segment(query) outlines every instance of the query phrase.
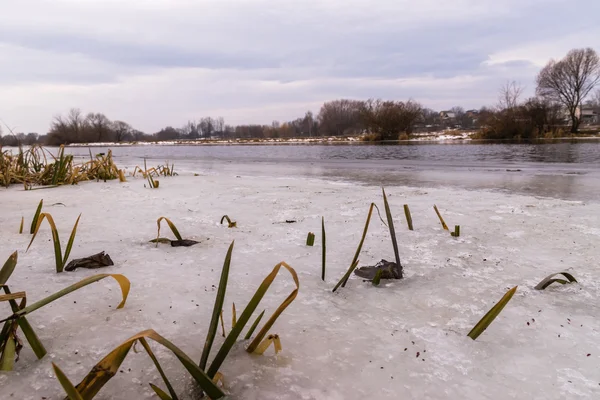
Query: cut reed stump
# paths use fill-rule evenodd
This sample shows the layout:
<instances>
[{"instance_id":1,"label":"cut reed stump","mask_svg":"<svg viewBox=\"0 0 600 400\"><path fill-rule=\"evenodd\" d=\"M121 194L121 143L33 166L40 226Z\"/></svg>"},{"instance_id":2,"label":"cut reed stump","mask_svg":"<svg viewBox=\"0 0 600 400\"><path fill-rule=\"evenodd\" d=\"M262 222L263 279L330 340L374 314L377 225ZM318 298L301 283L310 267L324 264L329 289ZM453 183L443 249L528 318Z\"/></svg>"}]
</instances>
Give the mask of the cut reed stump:
<instances>
[{"instance_id":1,"label":"cut reed stump","mask_svg":"<svg viewBox=\"0 0 600 400\"><path fill-rule=\"evenodd\" d=\"M69 271L73 271L78 268L82 268L93 269L100 268L108 266L113 266L114 264L112 260L109 255L103 251L88 257L83 258L75 259L68 263L64 270Z\"/></svg>"},{"instance_id":2,"label":"cut reed stump","mask_svg":"<svg viewBox=\"0 0 600 400\"><path fill-rule=\"evenodd\" d=\"M364 266L357 269L354 272L356 275L364 279L371 281L375 279L378 274L378 279L402 279L403 275L402 266L398 267L398 265L394 262L390 262L383 259L374 266Z\"/></svg>"}]
</instances>

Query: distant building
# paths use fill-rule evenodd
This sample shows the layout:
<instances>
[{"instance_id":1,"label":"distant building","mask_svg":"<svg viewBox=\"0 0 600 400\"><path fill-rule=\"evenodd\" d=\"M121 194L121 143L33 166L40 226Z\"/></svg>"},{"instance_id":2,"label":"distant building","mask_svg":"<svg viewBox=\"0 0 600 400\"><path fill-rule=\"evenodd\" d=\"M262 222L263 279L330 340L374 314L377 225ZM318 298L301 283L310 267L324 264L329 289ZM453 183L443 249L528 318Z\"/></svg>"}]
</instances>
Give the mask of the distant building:
<instances>
[{"instance_id":1,"label":"distant building","mask_svg":"<svg viewBox=\"0 0 600 400\"><path fill-rule=\"evenodd\" d=\"M446 121L447 120L452 120L456 118L456 114L454 112L448 111L441 111L439 114L441 119Z\"/></svg>"},{"instance_id":2,"label":"distant building","mask_svg":"<svg viewBox=\"0 0 600 400\"><path fill-rule=\"evenodd\" d=\"M581 118L581 122L584 124L597 124L600 122L599 117L597 110L592 107L590 107L584 106L582 109L578 108L577 113L580 118Z\"/></svg>"}]
</instances>

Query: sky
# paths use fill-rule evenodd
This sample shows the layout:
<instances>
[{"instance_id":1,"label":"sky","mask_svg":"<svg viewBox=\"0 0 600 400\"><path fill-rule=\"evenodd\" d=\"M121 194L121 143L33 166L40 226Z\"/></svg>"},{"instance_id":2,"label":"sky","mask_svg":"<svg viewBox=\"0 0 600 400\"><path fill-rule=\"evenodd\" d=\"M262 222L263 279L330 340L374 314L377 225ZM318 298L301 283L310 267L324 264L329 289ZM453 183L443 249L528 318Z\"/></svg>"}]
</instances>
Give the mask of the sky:
<instances>
[{"instance_id":1,"label":"sky","mask_svg":"<svg viewBox=\"0 0 600 400\"><path fill-rule=\"evenodd\" d=\"M340 98L414 100L437 111L460 105L466 109L495 105L501 85L513 80L523 86L526 97L535 94L535 76L548 60L561 58L572 48L591 47L600 52L600 0L270 0L0 0L0 118L16 132L47 133L52 119L76 106L84 112L101 112L112 120L122 120L150 134L168 125L178 127L205 116L224 117L227 124L283 122L303 116L308 109L317 114L323 102Z\"/></svg>"}]
</instances>

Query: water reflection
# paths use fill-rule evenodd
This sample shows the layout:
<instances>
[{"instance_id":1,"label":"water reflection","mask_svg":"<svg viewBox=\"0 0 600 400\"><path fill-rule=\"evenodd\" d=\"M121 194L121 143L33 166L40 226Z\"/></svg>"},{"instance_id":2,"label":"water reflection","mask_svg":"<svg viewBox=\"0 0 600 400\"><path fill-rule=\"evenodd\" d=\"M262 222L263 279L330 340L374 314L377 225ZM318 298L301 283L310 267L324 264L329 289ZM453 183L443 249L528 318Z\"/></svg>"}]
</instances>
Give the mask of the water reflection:
<instances>
[{"instance_id":1,"label":"water reflection","mask_svg":"<svg viewBox=\"0 0 600 400\"><path fill-rule=\"evenodd\" d=\"M153 145L112 147L117 164L127 166L141 165L142 158L148 158L150 164L163 163L167 160L176 164L176 169L216 171L242 175L315 177L336 180L341 180L370 185L398 185L432 187L455 187L469 189L482 189L574 200L598 201L600 197L600 141L587 140L553 143L546 142L522 144L504 143L494 144L484 143L419 144L399 145L384 144L320 145L257 145L157 146ZM67 148L67 152L83 158L89 158L89 148ZM92 153L106 152L108 148L94 147Z\"/></svg>"},{"instance_id":2,"label":"water reflection","mask_svg":"<svg viewBox=\"0 0 600 400\"><path fill-rule=\"evenodd\" d=\"M216 145L194 146L175 145L171 146L125 146L112 148L115 158L148 158L164 160L195 159L205 159L245 161L278 161L361 160L425 161L429 163L472 163L519 162L580 164L585 163L600 164L600 141L591 140L574 142L514 144L509 143L493 144L472 143L468 142L445 144L424 144L394 145L390 144L300 145ZM84 157L89 157L88 148L68 148L67 152ZM93 152L106 152L107 148L96 147Z\"/></svg>"}]
</instances>

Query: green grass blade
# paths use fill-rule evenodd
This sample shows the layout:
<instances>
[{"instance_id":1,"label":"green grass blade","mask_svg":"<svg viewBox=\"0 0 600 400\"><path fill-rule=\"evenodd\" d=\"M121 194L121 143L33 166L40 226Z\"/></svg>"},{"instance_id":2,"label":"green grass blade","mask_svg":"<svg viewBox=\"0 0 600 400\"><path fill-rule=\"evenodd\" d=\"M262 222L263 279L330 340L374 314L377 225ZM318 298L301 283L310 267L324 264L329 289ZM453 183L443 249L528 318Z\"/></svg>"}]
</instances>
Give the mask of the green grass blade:
<instances>
[{"instance_id":1,"label":"green grass blade","mask_svg":"<svg viewBox=\"0 0 600 400\"><path fill-rule=\"evenodd\" d=\"M409 231L410 230L414 230L413 227L412 217L410 211L409 206L406 204L404 204L404 209L405 215L407 222Z\"/></svg>"},{"instance_id":2,"label":"green grass blade","mask_svg":"<svg viewBox=\"0 0 600 400\"><path fill-rule=\"evenodd\" d=\"M68 241L65 251L63 259L62 266L64 268L68 260L71 251L73 246L74 241L76 234L77 227L81 216L81 214L80 214L77 219L75 223ZM62 272L62 267L59 272Z\"/></svg>"},{"instance_id":3,"label":"green grass blade","mask_svg":"<svg viewBox=\"0 0 600 400\"><path fill-rule=\"evenodd\" d=\"M555 282L563 283L565 281L561 279L553 279L554 276L558 275L562 275L566 278L568 279L568 283L578 282L577 281L573 275L569 273L565 272L561 272L553 274L552 274L543 279L539 284L535 286L536 291L537 290L543 290L550 285Z\"/></svg>"},{"instance_id":4,"label":"green grass blade","mask_svg":"<svg viewBox=\"0 0 600 400\"><path fill-rule=\"evenodd\" d=\"M257 340L260 341L266 328L270 327L281 313L297 295L298 287L298 282L296 273L286 264L282 262L275 266L273 270L263 281L240 316L235 326L228 335L208 369L207 374L210 378L214 378L220 367L250 318L269 288L282 266L290 271L293 277L297 287L280 306L271 317L261 331L250 345L247 350L251 350Z\"/></svg>"},{"instance_id":5,"label":"green grass blade","mask_svg":"<svg viewBox=\"0 0 600 400\"><path fill-rule=\"evenodd\" d=\"M225 215L221 218L220 223L221 224L223 224L223 221L226 220L227 220L228 224L228 228L233 228L237 227L237 223L231 220L229 216L228 218L228 215Z\"/></svg>"},{"instance_id":6,"label":"green grass blade","mask_svg":"<svg viewBox=\"0 0 600 400\"><path fill-rule=\"evenodd\" d=\"M348 280L352 273L357 267L360 260L356 260L347 271L340 281L338 282L332 291L333 292L334 292L341 286Z\"/></svg>"},{"instance_id":7,"label":"green grass blade","mask_svg":"<svg viewBox=\"0 0 600 400\"><path fill-rule=\"evenodd\" d=\"M358 265L357 261L365 239L368 229L374 207L376 207L375 203L371 203L368 214L365 224L362 236L355 254L349 269L346 273L334 288L333 291L334 293L340 286L345 287L346 283L350 276L352 272L356 267Z\"/></svg>"},{"instance_id":8,"label":"green grass blade","mask_svg":"<svg viewBox=\"0 0 600 400\"><path fill-rule=\"evenodd\" d=\"M18 252L16 251L10 255L0 271L0 285L4 285L12 274L16 266L18 259Z\"/></svg>"},{"instance_id":9,"label":"green grass blade","mask_svg":"<svg viewBox=\"0 0 600 400\"><path fill-rule=\"evenodd\" d=\"M34 234L35 233L35 229L37 225L38 221L43 205L43 198L38 205L38 206L34 215L30 229L30 234Z\"/></svg>"},{"instance_id":10,"label":"green grass blade","mask_svg":"<svg viewBox=\"0 0 600 400\"><path fill-rule=\"evenodd\" d=\"M145 338L140 338L139 341L142 345L152 360L163 380L168 389L170 394L167 398L174 400L178 399L176 394L171 384L163 370L158 360L154 354L148 343ZM157 394L160 393L156 389L160 390L161 393L166 395L166 393L159 388L154 385L150 384ZM164 398L159 395L159 397Z\"/></svg>"},{"instance_id":11,"label":"green grass blade","mask_svg":"<svg viewBox=\"0 0 600 400\"><path fill-rule=\"evenodd\" d=\"M33 242L36 237L42 222L43 222L44 218L47 220L51 228L52 235L54 248L56 268L57 272L62 272L63 267L64 267L63 263L62 254L59 235L54 221L52 217L49 213L41 213L36 225L32 238L28 246L26 251L28 251Z\"/></svg>"},{"instance_id":12,"label":"green grass blade","mask_svg":"<svg viewBox=\"0 0 600 400\"><path fill-rule=\"evenodd\" d=\"M18 324L31 347L38 359L43 358L47 353L46 349L41 342L39 338L31 326L26 318L23 316L17 319ZM9 300L10 305L13 313L17 313L20 309L15 300ZM11 293L7 285L3 287L5 294L11 294Z\"/></svg>"},{"instance_id":13,"label":"green grass blade","mask_svg":"<svg viewBox=\"0 0 600 400\"><path fill-rule=\"evenodd\" d=\"M41 359L48 353L37 335L25 317L20 317L17 321L23 333L37 358Z\"/></svg>"},{"instance_id":14,"label":"green grass blade","mask_svg":"<svg viewBox=\"0 0 600 400\"><path fill-rule=\"evenodd\" d=\"M384 188L382 188L382 192L384 200L384 205L387 219L394 252L397 267L400 272L400 279L402 276L402 267L400 261L398 246L396 238L395 227L394 229L393 219L387 198Z\"/></svg>"},{"instance_id":15,"label":"green grass blade","mask_svg":"<svg viewBox=\"0 0 600 400\"><path fill-rule=\"evenodd\" d=\"M11 330L8 334L6 338L4 343L4 347L0 359L0 371L12 371L13 369L16 353L16 341L14 337L14 331Z\"/></svg>"},{"instance_id":16,"label":"green grass blade","mask_svg":"<svg viewBox=\"0 0 600 400\"><path fill-rule=\"evenodd\" d=\"M511 289L503 296L499 302L494 305L474 327L467 335L474 340L481 335L499 314L510 300L513 296L517 289L517 285Z\"/></svg>"},{"instance_id":17,"label":"green grass blade","mask_svg":"<svg viewBox=\"0 0 600 400\"><path fill-rule=\"evenodd\" d=\"M200 369L205 370L206 368L207 362L218 327L220 314L223 307L227 286L232 253L234 246L234 242L232 242L227 251L224 263L216 296L211 319L199 365Z\"/></svg>"},{"instance_id":18,"label":"green grass blade","mask_svg":"<svg viewBox=\"0 0 600 400\"><path fill-rule=\"evenodd\" d=\"M84 279L57 292L18 311L15 315L16 317L20 317L30 313L64 296L74 291L93 283L108 277L114 278L120 286L122 293L122 301L117 307L117 309L124 307L130 288L130 281L124 276L120 274L99 274Z\"/></svg>"},{"instance_id":19,"label":"green grass blade","mask_svg":"<svg viewBox=\"0 0 600 400\"><path fill-rule=\"evenodd\" d=\"M246 340L250 339L254 331L258 325L263 316L264 316L265 310L263 310L259 315L251 326L249 330L244 338Z\"/></svg>"},{"instance_id":20,"label":"green grass blade","mask_svg":"<svg viewBox=\"0 0 600 400\"><path fill-rule=\"evenodd\" d=\"M379 286L381 278L382 273L383 271L382 269L378 269L376 273L373 280L372 281L373 286Z\"/></svg>"},{"instance_id":21,"label":"green grass blade","mask_svg":"<svg viewBox=\"0 0 600 400\"><path fill-rule=\"evenodd\" d=\"M285 300L281 304L270 317L250 344L246 350L246 351L250 353L254 352L273 325L284 310L293 302L297 295L299 290L299 280L295 270L284 262L280 262L274 269L272 273L272 279L269 275L268 279L273 280L282 266L290 272L295 283L296 287Z\"/></svg>"},{"instance_id":22,"label":"green grass blade","mask_svg":"<svg viewBox=\"0 0 600 400\"><path fill-rule=\"evenodd\" d=\"M325 281L326 265L326 234L325 230L324 217L322 217L322 271L321 276L323 281Z\"/></svg>"},{"instance_id":23,"label":"green grass blade","mask_svg":"<svg viewBox=\"0 0 600 400\"><path fill-rule=\"evenodd\" d=\"M310 232L309 232L307 236L306 242L306 246L312 246L314 245L315 237L314 233Z\"/></svg>"},{"instance_id":24,"label":"green grass blade","mask_svg":"<svg viewBox=\"0 0 600 400\"><path fill-rule=\"evenodd\" d=\"M67 395L69 400L84 400L80 393L77 390L68 378L63 372L56 364L52 363L52 367L59 382L65 391Z\"/></svg>"},{"instance_id":25,"label":"green grass blade","mask_svg":"<svg viewBox=\"0 0 600 400\"><path fill-rule=\"evenodd\" d=\"M8 320L10 321L5 321L2 329L0 332L0 357L2 353L3 352L4 344L8 336L10 329L13 325L13 321Z\"/></svg>"}]
</instances>

